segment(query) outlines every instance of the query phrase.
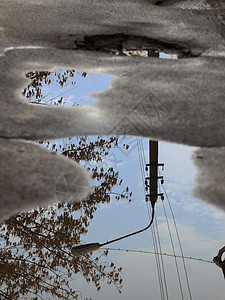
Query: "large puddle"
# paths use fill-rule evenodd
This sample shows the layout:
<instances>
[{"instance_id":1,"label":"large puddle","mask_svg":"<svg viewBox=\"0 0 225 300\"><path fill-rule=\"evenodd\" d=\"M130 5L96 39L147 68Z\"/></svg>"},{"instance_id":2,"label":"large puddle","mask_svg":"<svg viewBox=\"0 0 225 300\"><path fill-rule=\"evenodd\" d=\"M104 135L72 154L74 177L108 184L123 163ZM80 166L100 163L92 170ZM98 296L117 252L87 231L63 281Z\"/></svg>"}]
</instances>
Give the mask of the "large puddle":
<instances>
[{"instance_id":1,"label":"large puddle","mask_svg":"<svg viewBox=\"0 0 225 300\"><path fill-rule=\"evenodd\" d=\"M159 142L157 158L159 164L157 171L158 177L156 190L159 195L155 204L155 212L154 221L150 228L134 235L109 244L107 242L145 228L151 220L150 184L149 173L151 162L149 139L130 137L93 136L41 142L43 146L75 160L90 171L93 177L91 194L87 200L80 203L57 203L49 207L36 209L11 218L1 226L1 299L83 299L90 298L98 300L131 299L173 299L213 299L216 292L217 299L224 299L224 282L221 270L211 261L224 244L224 215L221 211L198 200L191 195L196 174L196 168L193 163L191 157L196 148L163 142ZM43 89L36 94L38 85L34 86L35 92L28 95L29 101L41 105L62 105L77 106L85 104L91 105L95 102L87 93L102 91L110 86L111 76L81 72L64 74L64 82L54 74L42 75L42 81L48 80ZM82 252L77 255L72 254L72 247L89 243L107 244L91 254ZM66 193L66 186L72 183L70 178L66 178L62 192Z\"/></svg>"}]
</instances>

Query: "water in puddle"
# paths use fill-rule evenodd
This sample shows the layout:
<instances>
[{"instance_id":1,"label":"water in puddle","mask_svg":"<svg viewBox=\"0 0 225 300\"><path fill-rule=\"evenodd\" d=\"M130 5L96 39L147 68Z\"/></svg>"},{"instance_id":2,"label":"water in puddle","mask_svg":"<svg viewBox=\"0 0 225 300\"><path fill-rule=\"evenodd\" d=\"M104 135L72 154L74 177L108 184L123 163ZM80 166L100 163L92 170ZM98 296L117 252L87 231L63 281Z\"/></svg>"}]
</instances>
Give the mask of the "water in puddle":
<instances>
[{"instance_id":1,"label":"water in puddle","mask_svg":"<svg viewBox=\"0 0 225 300\"><path fill-rule=\"evenodd\" d=\"M29 103L42 105L47 106L53 106L57 105L62 106L70 106L75 107L85 105L92 105L96 102L95 98L91 97L90 94L100 92L108 88L109 88L111 82L113 77L107 74L93 73L88 74L83 71L73 70L59 71L61 70L57 70L50 72L46 71L42 72L29 72L26 76L31 80L31 84L26 88L22 92L25 97Z\"/></svg>"},{"instance_id":2,"label":"water in puddle","mask_svg":"<svg viewBox=\"0 0 225 300\"><path fill-rule=\"evenodd\" d=\"M9 299L42 299L90 299L147 299L191 299L211 299L216 297L222 300L224 293L224 283L221 270L211 262L224 243L224 213L198 200L191 196L196 170L191 159L192 153L196 148L162 142L158 143L158 162L163 163L165 167L158 166L158 175L164 177L159 179L157 192L162 195L158 197L155 207L155 216L153 225L147 230L103 247L91 254L72 255L71 250L74 246L89 243L103 243L142 229L149 224L151 217L150 201L146 201L146 196L149 192L148 184L149 170L145 165L150 163L149 150L149 140L133 137L86 137L74 138L43 142L42 145L76 160L83 166L89 169L93 176L92 191L89 199L79 204L63 203L21 214L6 221L1 227L2 286L0 292L2 299L9 297L7 293L12 292ZM29 101L41 105L70 105L94 104L94 99L88 96L88 92L98 92L109 87L111 77L105 75L87 74L83 72L75 73L62 84L56 74L54 83L46 84L39 98L34 94L29 95ZM79 80L84 82L86 86L76 84ZM38 85L32 87L37 90ZM91 87L94 81L95 87ZM65 188L67 183L65 178Z\"/></svg>"}]
</instances>

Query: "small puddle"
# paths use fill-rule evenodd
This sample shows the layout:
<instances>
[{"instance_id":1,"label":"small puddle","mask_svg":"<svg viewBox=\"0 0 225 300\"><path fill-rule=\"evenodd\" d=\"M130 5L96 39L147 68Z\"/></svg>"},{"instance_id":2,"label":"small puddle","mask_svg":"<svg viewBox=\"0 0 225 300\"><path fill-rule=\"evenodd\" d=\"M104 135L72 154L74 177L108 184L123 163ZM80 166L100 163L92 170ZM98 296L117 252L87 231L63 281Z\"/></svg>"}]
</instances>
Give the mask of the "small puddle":
<instances>
[{"instance_id":1,"label":"small puddle","mask_svg":"<svg viewBox=\"0 0 225 300\"><path fill-rule=\"evenodd\" d=\"M73 70L69 70L63 71L57 70L55 71L32 71L27 73L26 77L32 81L22 92L22 94L28 102L35 105L50 106L54 106L75 107L85 105L93 105L96 103L96 99L90 96L91 93L97 93L108 89L113 79L112 75L97 73L89 73L85 71ZM158 57L164 59L178 59L177 54L167 54L163 52L157 53L159 52L144 50L123 50L123 55L129 56L133 56L150 57L148 56Z\"/></svg>"},{"instance_id":2,"label":"small puddle","mask_svg":"<svg viewBox=\"0 0 225 300\"><path fill-rule=\"evenodd\" d=\"M56 71L50 72L46 71L38 72L30 72L25 75L31 80L31 82L28 87L23 90L22 93L26 100L30 103L35 105L50 106L54 106L75 107L85 105L93 105L96 103L96 99L90 96L90 93L97 93L108 89L113 78L113 76L107 74L95 73L88 73L83 71L73 70L69 70L64 72Z\"/></svg>"},{"instance_id":3,"label":"small puddle","mask_svg":"<svg viewBox=\"0 0 225 300\"><path fill-rule=\"evenodd\" d=\"M178 56L175 54L167 54L163 52L161 52L159 56L160 58L165 59L178 59Z\"/></svg>"}]
</instances>

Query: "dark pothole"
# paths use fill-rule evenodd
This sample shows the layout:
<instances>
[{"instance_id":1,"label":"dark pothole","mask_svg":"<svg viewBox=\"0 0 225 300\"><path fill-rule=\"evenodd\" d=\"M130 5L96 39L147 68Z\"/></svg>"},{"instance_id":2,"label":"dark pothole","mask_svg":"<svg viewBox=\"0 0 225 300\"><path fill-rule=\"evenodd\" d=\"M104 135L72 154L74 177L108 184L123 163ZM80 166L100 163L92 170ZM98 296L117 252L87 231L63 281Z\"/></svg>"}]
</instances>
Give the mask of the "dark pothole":
<instances>
[{"instance_id":1,"label":"dark pothole","mask_svg":"<svg viewBox=\"0 0 225 300\"><path fill-rule=\"evenodd\" d=\"M157 54L163 52L167 54L175 55L179 58L183 58L196 56L184 45L180 45L176 43L172 43L153 39L147 37L133 36L122 34L115 34L111 35L102 35L86 36L81 39L74 40L75 45L76 45L75 49L95 51L115 54L118 55L127 55L128 52L133 51L150 51Z\"/></svg>"}]
</instances>

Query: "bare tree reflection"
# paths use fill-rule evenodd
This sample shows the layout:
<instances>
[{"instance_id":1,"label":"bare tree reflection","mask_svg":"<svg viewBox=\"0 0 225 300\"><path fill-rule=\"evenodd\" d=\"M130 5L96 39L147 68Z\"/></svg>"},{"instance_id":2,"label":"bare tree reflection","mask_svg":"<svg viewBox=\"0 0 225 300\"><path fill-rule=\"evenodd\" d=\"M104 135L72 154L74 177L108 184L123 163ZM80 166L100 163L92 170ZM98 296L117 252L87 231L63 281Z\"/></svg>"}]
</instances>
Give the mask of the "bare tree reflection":
<instances>
[{"instance_id":1,"label":"bare tree reflection","mask_svg":"<svg viewBox=\"0 0 225 300\"><path fill-rule=\"evenodd\" d=\"M46 208L42 207L12 217L3 223L0 228L1 247L0 252L0 299L43 299L52 295L60 299L85 299L78 285L75 290L71 284L76 279L76 275L81 274L89 282L93 282L97 290L101 290L101 281L106 280L108 284L113 284L121 293L122 283L121 272L122 268L115 266L113 262L102 262L101 258L106 256L108 252L101 252L101 255L92 259L90 254L83 256L75 256L70 252L73 245L80 244L82 235L87 233L91 221L100 204L109 203L113 197L118 200L122 198L131 201L132 194L127 187L123 187L119 174L113 167L99 165L109 154L111 148L119 146L118 137L99 137L90 139L86 137L69 139L67 144L56 144L48 142L42 142L45 146L86 165L92 175L94 184L93 190L88 200L82 203L59 203ZM49 72L30 72L29 76L32 80L32 84L23 92L28 98L32 95L40 99L44 97L41 90L42 82L46 81L50 85ZM72 73L64 74L64 79L57 77L61 86L67 81L66 75L73 76L74 71L67 71ZM128 149L128 145L122 144L121 148ZM81 76L86 77L86 72ZM116 192L113 190L117 187Z\"/></svg>"}]
</instances>

